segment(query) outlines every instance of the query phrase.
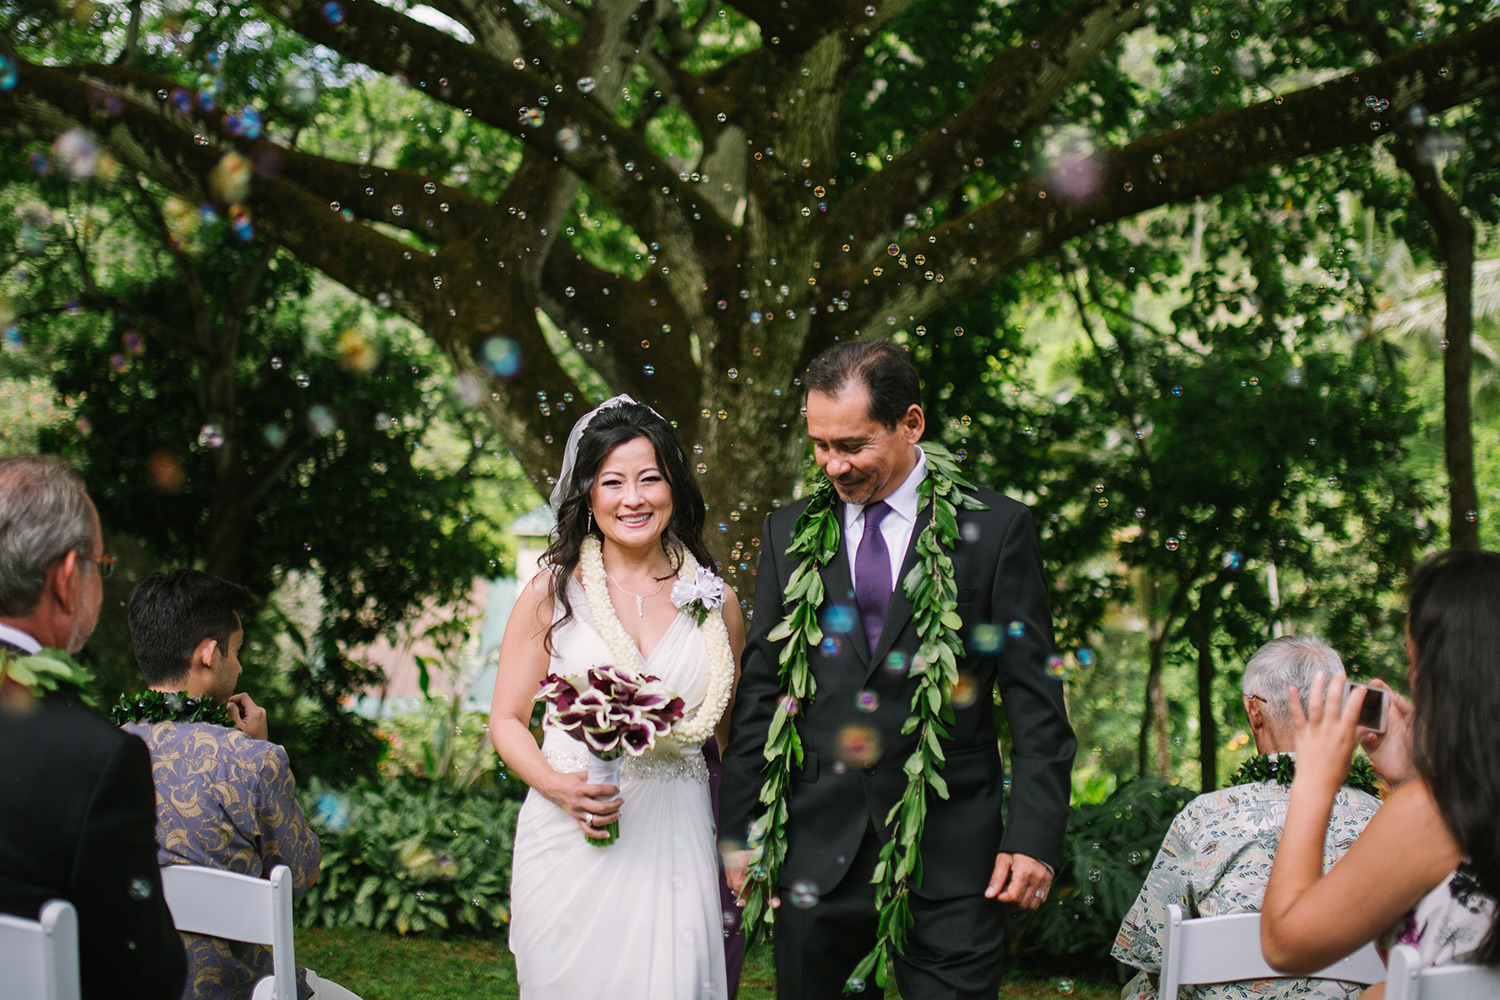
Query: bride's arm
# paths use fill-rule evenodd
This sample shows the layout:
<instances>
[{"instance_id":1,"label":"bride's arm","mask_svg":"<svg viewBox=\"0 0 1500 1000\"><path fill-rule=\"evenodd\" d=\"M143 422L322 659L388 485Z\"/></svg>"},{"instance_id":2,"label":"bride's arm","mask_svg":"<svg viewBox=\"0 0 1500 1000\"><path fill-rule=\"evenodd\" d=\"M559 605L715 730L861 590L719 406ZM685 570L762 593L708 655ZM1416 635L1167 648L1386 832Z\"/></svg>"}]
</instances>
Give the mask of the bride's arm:
<instances>
[{"instance_id":1,"label":"bride's arm","mask_svg":"<svg viewBox=\"0 0 1500 1000\"><path fill-rule=\"evenodd\" d=\"M716 727L715 734L721 757L728 745L728 737L734 702L734 695L738 687L741 657L745 646L745 633L743 613L735 592L725 583L725 599L722 610L730 645L734 672L730 692L730 698Z\"/></svg>"},{"instance_id":2,"label":"bride's arm","mask_svg":"<svg viewBox=\"0 0 1500 1000\"><path fill-rule=\"evenodd\" d=\"M607 833L586 824L591 813L595 827L604 827L618 817L621 804L616 786L587 784L584 773L561 773L548 765L529 727L535 697L548 671L550 658L543 641L551 622L553 604L551 575L545 570L534 577L523 590L508 621L502 642L489 722L490 740L511 772L577 820L589 836L604 837Z\"/></svg>"}]
</instances>

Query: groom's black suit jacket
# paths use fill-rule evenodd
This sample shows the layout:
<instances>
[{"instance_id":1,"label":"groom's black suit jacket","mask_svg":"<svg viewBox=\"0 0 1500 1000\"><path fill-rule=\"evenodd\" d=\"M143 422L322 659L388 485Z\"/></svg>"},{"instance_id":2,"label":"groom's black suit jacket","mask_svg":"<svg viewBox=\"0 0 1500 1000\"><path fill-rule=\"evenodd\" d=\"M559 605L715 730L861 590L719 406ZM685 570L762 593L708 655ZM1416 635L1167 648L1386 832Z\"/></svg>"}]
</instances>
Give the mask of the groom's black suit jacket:
<instances>
[{"instance_id":1,"label":"groom's black suit jacket","mask_svg":"<svg viewBox=\"0 0 1500 1000\"><path fill-rule=\"evenodd\" d=\"M950 793L946 802L928 790L920 894L936 900L983 893L999 851L1016 852L1060 868L1076 740L1066 716L1061 683L1046 671L1053 649L1049 605L1033 520L1025 505L983 488L976 495L989 509L957 512L962 538L952 551L966 650L970 633L980 623L998 625L1005 640L998 653L968 653L959 665L975 696L968 705L955 704L956 720L942 744L947 761L942 773ZM907 785L902 766L915 750L917 735L901 735L917 683L909 673L888 669L890 654L903 654L908 665L919 644L902 581L916 559L909 544L881 636L872 650L858 618L835 652L809 650L817 694L796 720L806 759L790 781L788 851L779 879L786 886L803 879L828 892L841 880L871 824L888 840L885 819ZM804 500L768 517L762 539L753 618L742 663L721 792L720 839L742 840L751 821L762 815L763 744L779 699L779 644L766 637L784 616L783 591L796 562L786 555L795 522L808 503ZM822 571L826 609L837 603L855 608L848 555L843 547ZM878 760L866 767L841 762L841 748L850 726L874 727L883 746ZM1011 773L1009 817L1003 817L1004 770L999 754L992 691L1000 698L1009 726ZM855 703L863 691L875 694L879 706L871 713ZM912 544L930 515L930 507L920 510Z\"/></svg>"}]
</instances>

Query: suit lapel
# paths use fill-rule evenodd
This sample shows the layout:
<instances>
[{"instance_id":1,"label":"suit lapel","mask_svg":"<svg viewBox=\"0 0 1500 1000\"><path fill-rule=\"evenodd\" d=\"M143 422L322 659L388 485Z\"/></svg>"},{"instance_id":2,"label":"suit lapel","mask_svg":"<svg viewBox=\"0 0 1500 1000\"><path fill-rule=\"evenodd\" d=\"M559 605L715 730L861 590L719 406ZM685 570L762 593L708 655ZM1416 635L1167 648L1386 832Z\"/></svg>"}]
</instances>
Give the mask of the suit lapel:
<instances>
[{"instance_id":1,"label":"suit lapel","mask_svg":"<svg viewBox=\"0 0 1500 1000\"><path fill-rule=\"evenodd\" d=\"M873 654L868 660L869 674L873 674L875 666L883 662L897 638L910 620L913 612L913 606L905 590L904 581L915 565L916 559L915 545L923 525L924 508L918 508L917 516L895 584L885 623Z\"/></svg>"}]
</instances>

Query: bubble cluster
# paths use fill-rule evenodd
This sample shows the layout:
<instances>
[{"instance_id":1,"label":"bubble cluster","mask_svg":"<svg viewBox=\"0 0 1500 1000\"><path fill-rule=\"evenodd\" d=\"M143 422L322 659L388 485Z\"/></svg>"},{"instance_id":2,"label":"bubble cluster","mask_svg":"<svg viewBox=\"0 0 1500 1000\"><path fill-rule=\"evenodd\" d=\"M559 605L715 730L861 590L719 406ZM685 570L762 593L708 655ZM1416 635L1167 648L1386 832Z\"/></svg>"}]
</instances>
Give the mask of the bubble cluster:
<instances>
[{"instance_id":1,"label":"bubble cluster","mask_svg":"<svg viewBox=\"0 0 1500 1000\"><path fill-rule=\"evenodd\" d=\"M215 449L221 448L225 442L225 437L221 428L209 422L201 427L198 435L197 442L200 447Z\"/></svg>"}]
</instances>

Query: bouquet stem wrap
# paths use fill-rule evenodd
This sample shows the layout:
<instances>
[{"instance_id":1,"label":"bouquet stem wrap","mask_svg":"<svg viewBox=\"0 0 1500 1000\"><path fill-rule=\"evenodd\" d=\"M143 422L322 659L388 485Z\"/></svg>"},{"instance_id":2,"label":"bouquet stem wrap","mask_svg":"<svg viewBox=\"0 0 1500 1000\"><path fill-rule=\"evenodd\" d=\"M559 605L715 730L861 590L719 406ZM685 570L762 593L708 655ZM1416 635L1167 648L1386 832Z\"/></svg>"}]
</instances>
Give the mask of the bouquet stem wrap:
<instances>
[{"instance_id":1,"label":"bouquet stem wrap","mask_svg":"<svg viewBox=\"0 0 1500 1000\"><path fill-rule=\"evenodd\" d=\"M612 785L618 788L620 784L621 769L624 762L623 756L618 755L608 758L600 758L592 750L588 753L587 770L587 777L590 784ZM600 829L607 832L608 836L601 838L588 837L589 844L602 848L611 845L619 838L619 821L617 820Z\"/></svg>"}]
</instances>

